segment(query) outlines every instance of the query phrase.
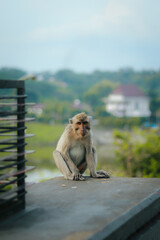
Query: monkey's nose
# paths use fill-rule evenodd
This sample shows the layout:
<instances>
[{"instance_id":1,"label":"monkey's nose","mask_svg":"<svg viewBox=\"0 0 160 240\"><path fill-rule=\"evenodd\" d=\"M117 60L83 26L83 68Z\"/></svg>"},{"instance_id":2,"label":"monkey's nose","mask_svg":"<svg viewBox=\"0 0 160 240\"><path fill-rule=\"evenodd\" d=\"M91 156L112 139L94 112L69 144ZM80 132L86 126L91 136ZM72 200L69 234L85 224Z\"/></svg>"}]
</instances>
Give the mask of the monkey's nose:
<instances>
[{"instance_id":1,"label":"monkey's nose","mask_svg":"<svg viewBox=\"0 0 160 240\"><path fill-rule=\"evenodd\" d=\"M81 131L81 135L84 136L85 136L85 131Z\"/></svg>"}]
</instances>

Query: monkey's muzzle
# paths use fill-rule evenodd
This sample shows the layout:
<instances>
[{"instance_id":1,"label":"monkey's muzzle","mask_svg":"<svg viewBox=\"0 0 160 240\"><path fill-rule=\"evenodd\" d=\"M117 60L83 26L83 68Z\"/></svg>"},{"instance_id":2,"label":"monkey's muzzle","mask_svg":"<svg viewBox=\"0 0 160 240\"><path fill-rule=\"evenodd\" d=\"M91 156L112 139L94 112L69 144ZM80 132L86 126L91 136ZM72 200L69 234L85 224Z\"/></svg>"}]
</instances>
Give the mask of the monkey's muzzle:
<instances>
[{"instance_id":1,"label":"monkey's muzzle","mask_svg":"<svg viewBox=\"0 0 160 240\"><path fill-rule=\"evenodd\" d=\"M84 137L86 134L85 130L84 132L81 132L81 135Z\"/></svg>"}]
</instances>

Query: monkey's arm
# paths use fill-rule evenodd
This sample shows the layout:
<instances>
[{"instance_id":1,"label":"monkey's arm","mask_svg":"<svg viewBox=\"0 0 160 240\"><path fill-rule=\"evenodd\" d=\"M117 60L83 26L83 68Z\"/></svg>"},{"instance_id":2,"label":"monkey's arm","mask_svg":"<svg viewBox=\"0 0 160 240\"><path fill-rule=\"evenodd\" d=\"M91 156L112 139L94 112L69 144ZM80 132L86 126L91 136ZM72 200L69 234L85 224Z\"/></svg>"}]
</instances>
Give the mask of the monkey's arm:
<instances>
[{"instance_id":1,"label":"monkey's arm","mask_svg":"<svg viewBox=\"0 0 160 240\"><path fill-rule=\"evenodd\" d=\"M74 173L79 172L78 168L77 167L71 159L69 153L70 152L66 150L61 153L67 164L71 171L72 172L76 172Z\"/></svg>"}]
</instances>

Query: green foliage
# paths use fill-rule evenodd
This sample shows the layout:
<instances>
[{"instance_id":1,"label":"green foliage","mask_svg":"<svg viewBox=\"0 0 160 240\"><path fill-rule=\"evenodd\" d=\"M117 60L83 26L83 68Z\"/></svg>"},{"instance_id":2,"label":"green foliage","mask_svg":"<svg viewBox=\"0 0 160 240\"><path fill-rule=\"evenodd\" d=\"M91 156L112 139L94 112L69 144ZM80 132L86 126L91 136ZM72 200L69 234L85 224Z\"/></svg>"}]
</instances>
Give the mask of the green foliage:
<instances>
[{"instance_id":1,"label":"green foliage","mask_svg":"<svg viewBox=\"0 0 160 240\"><path fill-rule=\"evenodd\" d=\"M122 129L120 128L126 129L130 129L136 126L139 126L143 124L146 120L146 118L142 118L134 117L127 118L125 117L119 118L112 116L99 115L99 124L105 126L107 128L117 128Z\"/></svg>"},{"instance_id":2,"label":"green foliage","mask_svg":"<svg viewBox=\"0 0 160 240\"><path fill-rule=\"evenodd\" d=\"M151 130L143 131L145 130L135 130L131 132L124 132L116 130L115 129L114 134L115 144L117 148L115 154L116 152L116 157L117 161L121 163L128 176L135 177L160 177L160 138L158 134L158 132Z\"/></svg>"},{"instance_id":3,"label":"green foliage","mask_svg":"<svg viewBox=\"0 0 160 240\"><path fill-rule=\"evenodd\" d=\"M153 88L151 88L148 93L148 95L150 99L150 109L152 114L151 117L153 122L157 121L156 120L156 114L159 110L160 112L160 97L158 96L158 92L157 90L153 90Z\"/></svg>"},{"instance_id":4,"label":"green foliage","mask_svg":"<svg viewBox=\"0 0 160 240\"><path fill-rule=\"evenodd\" d=\"M63 70L59 71L54 74L54 77L58 83L59 81L64 82L65 82L70 89L75 93L77 97L75 98L79 98L81 99L82 94L89 88L91 83L90 79L90 75L89 74L85 74L81 73L77 74L74 72L70 70Z\"/></svg>"},{"instance_id":5,"label":"green foliage","mask_svg":"<svg viewBox=\"0 0 160 240\"><path fill-rule=\"evenodd\" d=\"M28 101L43 102L47 99L54 100L56 101L57 99L60 101L72 101L74 98L74 93L69 90L68 88L64 88L56 85L57 84L43 82L31 81L27 80L26 83L26 92L28 96Z\"/></svg>"},{"instance_id":6,"label":"green foliage","mask_svg":"<svg viewBox=\"0 0 160 240\"><path fill-rule=\"evenodd\" d=\"M55 73L49 72L45 72L37 73L37 80L33 81L26 81L26 90L28 97L29 102L43 103L50 101L53 105L57 104L61 109L60 105L62 104L62 109L59 110L61 116L56 119L62 119L63 117L62 123L67 119L69 114L77 111L73 110L74 111L69 110L69 102L72 109L71 103L77 98L86 103L90 104L91 109L96 117L100 118L100 122L104 124L110 125L110 118L104 118L108 115L105 114L103 98L107 96L118 84L137 84L145 93L149 95L151 102L150 106L152 113L152 117L156 117L158 110L160 113L160 86L159 82L160 78L160 71L141 71L137 72L130 68L126 68L116 71L95 71L91 73L76 73L70 70L62 70ZM28 74L25 71L17 69L7 68L0 68L0 79L18 79L23 76ZM67 103L66 108L67 108L66 113L64 113L64 119L62 113L65 112L64 105L65 101ZM5 94L6 90L1 88L0 94ZM117 120L119 125L123 125L124 121L120 120ZM37 81L40 78L42 82ZM10 91L10 95L14 93ZM48 119L52 119L49 116ZM59 101L59 104L56 103Z\"/></svg>"},{"instance_id":7,"label":"green foliage","mask_svg":"<svg viewBox=\"0 0 160 240\"><path fill-rule=\"evenodd\" d=\"M19 79L21 77L27 74L27 72L19 69L9 68L1 68L0 71L0 79L13 80Z\"/></svg>"},{"instance_id":8,"label":"green foliage","mask_svg":"<svg viewBox=\"0 0 160 240\"><path fill-rule=\"evenodd\" d=\"M105 79L101 81L92 86L86 93L85 91L84 97L85 101L93 106L101 105L102 103L103 98L108 96L107 95L118 85L115 83L113 83L106 79Z\"/></svg>"},{"instance_id":9,"label":"green foliage","mask_svg":"<svg viewBox=\"0 0 160 240\"><path fill-rule=\"evenodd\" d=\"M54 102L46 101L45 102L45 107L43 113L38 119L39 121L47 123L65 123L69 121L67 120L76 114L82 111L88 112L87 106L84 106L83 109L78 109L74 107L73 108L73 103L61 101L61 102L57 100L52 101Z\"/></svg>"},{"instance_id":10,"label":"green foliage","mask_svg":"<svg viewBox=\"0 0 160 240\"><path fill-rule=\"evenodd\" d=\"M107 119L105 118L111 115L107 112L106 111L105 106L103 105L101 106L96 107L94 113L95 113L95 117L100 120L101 119Z\"/></svg>"},{"instance_id":11,"label":"green foliage","mask_svg":"<svg viewBox=\"0 0 160 240\"><path fill-rule=\"evenodd\" d=\"M14 80L18 79L23 76L26 75L26 72L22 70L11 68L1 68L0 71L0 79L5 80ZM12 95L14 91L13 89L8 89L6 92L6 89L0 89L0 95L10 94Z\"/></svg>"}]
</instances>

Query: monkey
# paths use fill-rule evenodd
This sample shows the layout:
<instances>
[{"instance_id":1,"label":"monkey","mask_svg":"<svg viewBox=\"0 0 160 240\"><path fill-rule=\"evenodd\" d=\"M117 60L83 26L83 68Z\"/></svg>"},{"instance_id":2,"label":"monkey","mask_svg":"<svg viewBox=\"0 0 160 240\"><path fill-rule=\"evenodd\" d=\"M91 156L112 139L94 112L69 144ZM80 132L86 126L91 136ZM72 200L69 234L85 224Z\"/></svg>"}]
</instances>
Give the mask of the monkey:
<instances>
[{"instance_id":1,"label":"monkey","mask_svg":"<svg viewBox=\"0 0 160 240\"><path fill-rule=\"evenodd\" d=\"M90 176L94 178L108 178L110 177L105 170L96 171L97 159L96 149L93 145L92 140L91 121L92 117L88 116L86 113L82 112L69 119L69 123L66 127L59 140L56 149L53 153L54 160L56 165L63 175L65 179L72 180L77 180L84 181L85 179L82 175L88 167L90 172Z\"/></svg>"}]
</instances>

